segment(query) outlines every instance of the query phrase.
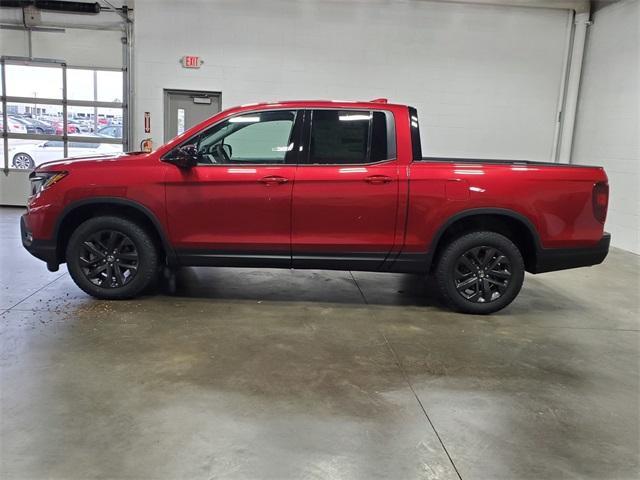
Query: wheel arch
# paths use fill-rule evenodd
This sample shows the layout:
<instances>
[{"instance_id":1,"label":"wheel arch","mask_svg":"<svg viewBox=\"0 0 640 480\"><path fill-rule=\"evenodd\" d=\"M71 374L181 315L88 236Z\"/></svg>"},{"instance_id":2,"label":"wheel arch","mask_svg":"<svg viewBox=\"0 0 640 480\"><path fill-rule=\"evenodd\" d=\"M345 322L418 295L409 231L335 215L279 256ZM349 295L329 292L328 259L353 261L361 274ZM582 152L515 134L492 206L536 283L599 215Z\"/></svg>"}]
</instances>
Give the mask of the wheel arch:
<instances>
[{"instance_id":1,"label":"wheel arch","mask_svg":"<svg viewBox=\"0 0 640 480\"><path fill-rule=\"evenodd\" d=\"M135 201L116 197L94 197L94 198L76 201L64 208L55 225L53 238L56 238L56 255L60 263L65 262L65 253L67 244L75 228L88 219L101 215L116 215L134 221L146 229L152 236L161 256L165 258L168 264L173 264L175 260L175 254L162 225L153 212L145 206Z\"/></svg>"},{"instance_id":2,"label":"wheel arch","mask_svg":"<svg viewBox=\"0 0 640 480\"><path fill-rule=\"evenodd\" d=\"M513 210L496 208L479 208L460 212L449 219L438 229L429 247L430 257L429 271L433 271L444 248L452 241L464 234L473 231L487 230L502 234L514 242L521 252L525 263L526 270L531 271L535 269L537 254L541 247L539 235L535 226L527 217Z\"/></svg>"}]
</instances>

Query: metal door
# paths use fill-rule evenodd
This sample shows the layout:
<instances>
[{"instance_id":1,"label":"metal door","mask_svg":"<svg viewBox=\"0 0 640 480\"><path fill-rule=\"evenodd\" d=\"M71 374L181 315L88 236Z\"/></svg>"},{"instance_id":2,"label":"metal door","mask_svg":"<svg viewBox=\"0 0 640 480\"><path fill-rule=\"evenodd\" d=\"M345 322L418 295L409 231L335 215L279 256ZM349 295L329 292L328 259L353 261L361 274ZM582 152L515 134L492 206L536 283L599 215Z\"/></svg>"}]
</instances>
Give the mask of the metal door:
<instances>
[{"instance_id":1,"label":"metal door","mask_svg":"<svg viewBox=\"0 0 640 480\"><path fill-rule=\"evenodd\" d=\"M191 91L165 90L164 133L164 141L166 142L193 126L213 116L221 110L221 97L220 92Z\"/></svg>"}]
</instances>

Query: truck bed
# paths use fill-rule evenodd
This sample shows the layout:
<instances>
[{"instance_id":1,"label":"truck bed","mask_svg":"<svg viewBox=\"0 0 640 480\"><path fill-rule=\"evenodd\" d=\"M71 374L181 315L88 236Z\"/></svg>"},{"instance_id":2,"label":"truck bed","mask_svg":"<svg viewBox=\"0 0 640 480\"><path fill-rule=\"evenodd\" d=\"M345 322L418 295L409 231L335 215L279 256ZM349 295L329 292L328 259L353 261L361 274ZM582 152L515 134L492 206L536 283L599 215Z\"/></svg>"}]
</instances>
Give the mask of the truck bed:
<instances>
[{"instance_id":1,"label":"truck bed","mask_svg":"<svg viewBox=\"0 0 640 480\"><path fill-rule=\"evenodd\" d=\"M486 159L468 158L446 157L423 157L418 162L450 163L496 164L519 165L544 166L547 167L570 167L587 168L594 167L598 168L600 166L591 165L569 164L550 162L525 160L507 159Z\"/></svg>"}]
</instances>

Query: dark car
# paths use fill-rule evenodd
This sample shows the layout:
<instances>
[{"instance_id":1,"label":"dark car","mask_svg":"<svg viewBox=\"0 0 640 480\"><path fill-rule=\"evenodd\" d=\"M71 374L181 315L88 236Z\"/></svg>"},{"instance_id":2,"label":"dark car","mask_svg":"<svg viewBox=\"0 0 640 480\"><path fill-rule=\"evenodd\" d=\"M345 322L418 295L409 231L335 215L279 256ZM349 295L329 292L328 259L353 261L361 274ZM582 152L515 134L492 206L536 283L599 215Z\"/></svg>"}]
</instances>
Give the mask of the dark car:
<instances>
[{"instance_id":1,"label":"dark car","mask_svg":"<svg viewBox=\"0 0 640 480\"><path fill-rule=\"evenodd\" d=\"M46 123L29 117L15 116L11 116L10 118L15 121L20 123L25 126L28 134L42 134L53 135L56 133L56 129L51 125Z\"/></svg>"},{"instance_id":2,"label":"dark car","mask_svg":"<svg viewBox=\"0 0 640 480\"><path fill-rule=\"evenodd\" d=\"M122 125L111 125L109 126L101 127L95 132L98 136L114 138L122 138Z\"/></svg>"}]
</instances>

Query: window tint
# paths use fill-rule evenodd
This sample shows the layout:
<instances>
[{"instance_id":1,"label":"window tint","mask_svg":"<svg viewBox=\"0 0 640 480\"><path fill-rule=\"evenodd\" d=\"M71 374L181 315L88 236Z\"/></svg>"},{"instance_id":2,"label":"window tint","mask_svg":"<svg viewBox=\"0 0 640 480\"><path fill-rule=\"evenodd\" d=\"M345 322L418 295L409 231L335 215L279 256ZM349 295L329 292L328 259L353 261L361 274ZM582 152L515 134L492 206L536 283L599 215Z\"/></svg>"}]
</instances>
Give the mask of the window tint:
<instances>
[{"instance_id":1,"label":"window tint","mask_svg":"<svg viewBox=\"0 0 640 480\"><path fill-rule=\"evenodd\" d=\"M412 146L413 158L416 162L422 160L421 142L420 133L417 110L413 107L409 107L410 127Z\"/></svg>"},{"instance_id":2,"label":"window tint","mask_svg":"<svg viewBox=\"0 0 640 480\"><path fill-rule=\"evenodd\" d=\"M232 155L232 159L241 160L263 160L272 163L282 163L288 148L288 142L293 122L293 118L286 120L276 120L257 123L232 133L225 138L225 143L231 147Z\"/></svg>"},{"instance_id":3,"label":"window tint","mask_svg":"<svg viewBox=\"0 0 640 480\"><path fill-rule=\"evenodd\" d=\"M310 139L309 163L316 164L358 164L375 162L389 159L387 118L385 113L357 110L314 110L312 116Z\"/></svg>"},{"instance_id":4,"label":"window tint","mask_svg":"<svg viewBox=\"0 0 640 480\"><path fill-rule=\"evenodd\" d=\"M272 111L251 113L234 117L218 124L198 136L195 143L198 152L200 164L284 164L286 155L293 148L291 134L295 119L295 111Z\"/></svg>"},{"instance_id":5,"label":"window tint","mask_svg":"<svg viewBox=\"0 0 640 480\"><path fill-rule=\"evenodd\" d=\"M372 116L372 128L371 149L370 162L377 162L390 158L387 151L387 128L386 115L381 112L374 112Z\"/></svg>"}]
</instances>

